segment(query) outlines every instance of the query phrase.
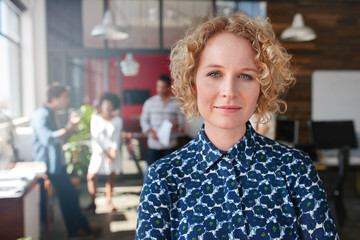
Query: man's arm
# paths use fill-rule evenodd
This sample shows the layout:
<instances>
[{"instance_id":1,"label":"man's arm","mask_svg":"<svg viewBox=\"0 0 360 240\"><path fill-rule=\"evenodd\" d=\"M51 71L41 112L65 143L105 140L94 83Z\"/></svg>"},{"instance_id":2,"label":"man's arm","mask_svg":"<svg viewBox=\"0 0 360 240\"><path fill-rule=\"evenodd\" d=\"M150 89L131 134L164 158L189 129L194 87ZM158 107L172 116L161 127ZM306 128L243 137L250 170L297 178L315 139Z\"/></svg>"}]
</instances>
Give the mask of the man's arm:
<instances>
[{"instance_id":1,"label":"man's arm","mask_svg":"<svg viewBox=\"0 0 360 240\"><path fill-rule=\"evenodd\" d=\"M107 150L109 151L104 151L104 153L107 159L111 161L112 161L116 158L117 154L117 151L120 147L121 139L122 121L119 117L118 118L114 125L114 131L110 139L110 145L111 145L110 149Z\"/></svg>"},{"instance_id":2,"label":"man's arm","mask_svg":"<svg viewBox=\"0 0 360 240\"><path fill-rule=\"evenodd\" d=\"M147 134L151 128L150 123L150 109L149 102L147 101L145 101L140 118L140 123L141 129L144 134Z\"/></svg>"},{"instance_id":3,"label":"man's arm","mask_svg":"<svg viewBox=\"0 0 360 240\"><path fill-rule=\"evenodd\" d=\"M147 135L148 134L150 134L151 135L153 139L158 140L158 137L156 132L151 128L150 121L150 111L151 107L149 101L145 101L140 118L140 125L143 133Z\"/></svg>"},{"instance_id":4,"label":"man's arm","mask_svg":"<svg viewBox=\"0 0 360 240\"><path fill-rule=\"evenodd\" d=\"M75 112L72 112L69 116L67 124L68 125L64 128L62 128L58 130L53 132L53 136L56 138L60 138L64 139L66 137L75 130L75 129L78 125L81 119Z\"/></svg>"},{"instance_id":5,"label":"man's arm","mask_svg":"<svg viewBox=\"0 0 360 240\"><path fill-rule=\"evenodd\" d=\"M34 132L39 140L41 144L45 146L49 144L53 144L55 141L54 131L49 128L47 124L47 121L49 117L49 113L45 111L41 110L37 110L37 111L34 115L31 121L31 127L33 128Z\"/></svg>"}]
</instances>

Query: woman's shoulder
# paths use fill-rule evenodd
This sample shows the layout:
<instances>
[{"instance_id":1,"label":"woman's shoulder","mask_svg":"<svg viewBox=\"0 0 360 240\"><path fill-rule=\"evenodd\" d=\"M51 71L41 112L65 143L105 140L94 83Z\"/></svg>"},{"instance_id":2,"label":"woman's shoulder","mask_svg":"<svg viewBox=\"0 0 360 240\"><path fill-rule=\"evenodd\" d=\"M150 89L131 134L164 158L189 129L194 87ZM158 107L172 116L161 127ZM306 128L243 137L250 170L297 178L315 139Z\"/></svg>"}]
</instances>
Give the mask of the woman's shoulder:
<instances>
[{"instance_id":1,"label":"woman's shoulder","mask_svg":"<svg viewBox=\"0 0 360 240\"><path fill-rule=\"evenodd\" d=\"M307 153L292 146L287 145L276 141L265 137L260 135L261 137L257 139L258 145L258 149L262 152L263 152L269 157L276 159L279 164L280 165L284 165L288 164L292 165L297 163L306 164L306 165L311 164L311 161Z\"/></svg>"},{"instance_id":2,"label":"woman's shoulder","mask_svg":"<svg viewBox=\"0 0 360 240\"><path fill-rule=\"evenodd\" d=\"M50 109L49 109L44 106L40 106L42 107L37 108L32 115L31 119L30 124L32 127L39 124L38 123L42 120L45 120L45 122L50 114Z\"/></svg>"},{"instance_id":3,"label":"woman's shoulder","mask_svg":"<svg viewBox=\"0 0 360 240\"><path fill-rule=\"evenodd\" d=\"M158 160L150 166L156 172L162 176L165 176L164 171L166 172L170 171L172 175L181 175L181 172L183 172L184 168L189 167L189 165L195 166L197 161L196 162L198 151L196 151L197 146L196 141L192 140L179 149L175 151L161 159Z\"/></svg>"}]
</instances>

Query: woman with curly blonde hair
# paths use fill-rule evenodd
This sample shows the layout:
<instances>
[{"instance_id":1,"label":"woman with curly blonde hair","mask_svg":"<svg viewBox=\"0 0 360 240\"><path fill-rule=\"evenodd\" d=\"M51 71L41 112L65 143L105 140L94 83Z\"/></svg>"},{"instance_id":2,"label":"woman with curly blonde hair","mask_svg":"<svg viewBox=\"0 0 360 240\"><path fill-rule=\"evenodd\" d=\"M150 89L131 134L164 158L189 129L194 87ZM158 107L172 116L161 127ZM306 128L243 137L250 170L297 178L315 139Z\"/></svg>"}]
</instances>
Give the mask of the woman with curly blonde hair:
<instances>
[{"instance_id":1,"label":"woman with curly blonde hair","mask_svg":"<svg viewBox=\"0 0 360 240\"><path fill-rule=\"evenodd\" d=\"M286 104L281 98L286 91L295 81L289 66L290 57L278 41L268 20L260 18L252 18L242 13L236 13L228 18L224 17L215 17L188 31L185 37L177 42L172 49L170 60L174 94L180 100L182 110L191 118L195 118L200 114L204 118L204 123L196 138L183 147L157 162L149 168L145 179L140 201L136 234L136 239L337 239L338 235L327 204L326 195L319 177L307 154L303 152L276 142L255 132L248 119L255 113L265 117L272 112L285 112Z\"/></svg>"}]
</instances>

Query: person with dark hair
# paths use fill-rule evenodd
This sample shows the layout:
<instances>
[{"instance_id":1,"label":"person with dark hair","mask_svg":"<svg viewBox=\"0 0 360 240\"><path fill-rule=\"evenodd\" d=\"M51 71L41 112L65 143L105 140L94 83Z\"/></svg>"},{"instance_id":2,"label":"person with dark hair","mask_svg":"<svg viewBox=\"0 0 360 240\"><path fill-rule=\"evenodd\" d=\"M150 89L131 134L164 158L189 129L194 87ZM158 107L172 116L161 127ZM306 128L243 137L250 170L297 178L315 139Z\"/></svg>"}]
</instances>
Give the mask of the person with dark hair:
<instances>
[{"instance_id":1,"label":"person with dark hair","mask_svg":"<svg viewBox=\"0 0 360 240\"><path fill-rule=\"evenodd\" d=\"M169 76L165 75L160 75L158 78L158 80L162 81L168 84L169 87L171 84L171 80Z\"/></svg>"},{"instance_id":2,"label":"person with dark hair","mask_svg":"<svg viewBox=\"0 0 360 240\"><path fill-rule=\"evenodd\" d=\"M79 204L78 193L65 170L65 165L64 154L62 150L62 146L65 138L73 132L81 119L74 113L70 113L66 127L61 127L55 112L66 108L69 102L68 93L68 88L58 83L54 83L47 89L47 102L35 111L32 117L30 124L33 130L32 140L33 142L33 151L32 156L34 161L39 162L45 162L47 167L47 177L56 191L59 201L61 210L65 223L67 231L69 237L77 237L90 235L94 233L98 233L99 229L89 224L82 212Z\"/></svg>"},{"instance_id":3,"label":"person with dark hair","mask_svg":"<svg viewBox=\"0 0 360 240\"><path fill-rule=\"evenodd\" d=\"M268 19L250 17L238 11L229 17L222 16L212 17L192 28L172 48L170 56L170 65L174 94L179 100L182 109L189 117L196 118L200 113L204 122L196 137L183 147L151 165L147 172L141 192L136 233L135 239L249 239L253 240L268 239L277 240L284 239L289 240L308 239L329 240L339 239L330 211L322 182L308 155L304 152L272 140L256 132L249 121L253 114L257 113L261 116L274 112L283 113L286 109L286 103L282 98L288 88L296 82L290 67L290 56L277 40L271 24Z\"/></svg>"},{"instance_id":4,"label":"person with dark hair","mask_svg":"<svg viewBox=\"0 0 360 240\"><path fill-rule=\"evenodd\" d=\"M156 82L156 89L157 95L154 96L146 100L143 106L142 113L140 119L140 123L142 130L142 132L148 136L147 142L148 148L146 159L147 165L149 166L157 160L169 154L174 151L177 145L177 137L176 132L184 128L185 121L185 117L180 110L178 101L174 98L170 96L169 89L171 85L171 79L166 75L160 75ZM159 137L157 133L164 121L169 121L172 125L172 130L168 144L164 144Z\"/></svg>"},{"instance_id":5,"label":"person with dark hair","mask_svg":"<svg viewBox=\"0 0 360 240\"><path fill-rule=\"evenodd\" d=\"M120 100L118 96L112 93L107 92L100 98L99 105L99 112L92 115L90 127L91 139L92 153L88 170L87 179L88 190L91 197L91 202L87 209L95 213L96 206L95 202L97 185L98 183L98 174L107 175L107 181L105 185L106 189L106 195L107 205L111 211L115 211L116 209L113 205L111 200L112 196L112 191L115 184L115 174L119 173L121 165L120 162L120 145L122 125L122 119L113 113L120 107Z\"/></svg>"}]
</instances>

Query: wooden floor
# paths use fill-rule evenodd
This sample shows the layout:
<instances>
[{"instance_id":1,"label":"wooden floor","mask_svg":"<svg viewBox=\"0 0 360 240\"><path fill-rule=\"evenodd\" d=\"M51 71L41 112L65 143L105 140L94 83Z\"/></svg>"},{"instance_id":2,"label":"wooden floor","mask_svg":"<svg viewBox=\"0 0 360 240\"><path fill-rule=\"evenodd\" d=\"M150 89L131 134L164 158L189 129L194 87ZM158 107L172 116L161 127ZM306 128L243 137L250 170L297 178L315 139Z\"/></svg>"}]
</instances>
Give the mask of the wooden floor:
<instances>
[{"instance_id":1,"label":"wooden floor","mask_svg":"<svg viewBox=\"0 0 360 240\"><path fill-rule=\"evenodd\" d=\"M96 200L97 208L95 214L87 212L84 212L90 223L102 228L102 233L99 237L77 238L80 239L95 239L99 240L103 239L110 240L114 239L119 240L133 240L135 237L135 232L137 212L137 208L139 200L139 196L141 189L141 184L142 180L131 179L129 180L123 180L114 188L113 203L117 210L118 211L112 212L107 207L105 203L105 187L99 187ZM43 231L41 240L63 240L68 239L67 236L65 227L60 210L57 197L53 196L51 200L52 202L52 214L53 218L50 227L50 235ZM86 189L86 184L82 182L80 202L83 207L88 206L90 199Z\"/></svg>"}]
</instances>

